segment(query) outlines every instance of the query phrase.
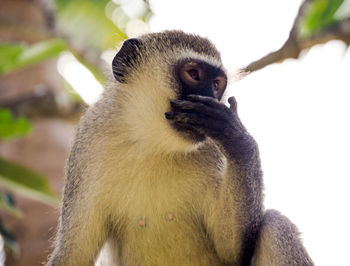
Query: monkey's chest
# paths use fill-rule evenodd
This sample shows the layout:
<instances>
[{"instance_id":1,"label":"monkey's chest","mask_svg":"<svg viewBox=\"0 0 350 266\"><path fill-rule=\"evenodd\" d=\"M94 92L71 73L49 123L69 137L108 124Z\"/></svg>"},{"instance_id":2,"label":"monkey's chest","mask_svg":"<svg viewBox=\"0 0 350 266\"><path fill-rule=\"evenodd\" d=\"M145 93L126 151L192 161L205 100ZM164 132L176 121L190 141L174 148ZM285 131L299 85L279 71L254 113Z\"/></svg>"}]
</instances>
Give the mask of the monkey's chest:
<instances>
[{"instance_id":1,"label":"monkey's chest","mask_svg":"<svg viewBox=\"0 0 350 266\"><path fill-rule=\"evenodd\" d=\"M203 221L203 215L201 212L201 203L203 200L203 196L192 190L193 186L198 189L199 184L185 184L177 179L170 180L164 184L160 178L159 183L153 184L145 182L129 195L127 202L127 206L124 210L124 220L120 236L118 240L119 254L122 265L221 265L219 261L211 241L206 232Z\"/></svg>"},{"instance_id":2,"label":"monkey's chest","mask_svg":"<svg viewBox=\"0 0 350 266\"><path fill-rule=\"evenodd\" d=\"M120 253L121 265L221 265L217 257L215 250L198 217L193 212L192 214L182 209L176 208L163 208L146 211L137 215L130 215L127 219L127 224L124 228L119 244L120 248Z\"/></svg>"}]
</instances>

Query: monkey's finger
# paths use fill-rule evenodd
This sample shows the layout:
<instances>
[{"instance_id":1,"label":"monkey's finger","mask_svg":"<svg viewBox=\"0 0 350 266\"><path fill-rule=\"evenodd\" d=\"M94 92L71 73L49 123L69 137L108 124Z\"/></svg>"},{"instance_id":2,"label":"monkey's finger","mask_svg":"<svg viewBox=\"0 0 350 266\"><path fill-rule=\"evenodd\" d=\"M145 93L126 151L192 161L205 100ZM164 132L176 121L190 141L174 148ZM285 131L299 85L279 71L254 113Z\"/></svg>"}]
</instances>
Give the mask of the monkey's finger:
<instances>
[{"instance_id":1,"label":"monkey's finger","mask_svg":"<svg viewBox=\"0 0 350 266\"><path fill-rule=\"evenodd\" d=\"M228 100L228 101L230 105L230 109L234 112L236 113L237 111L237 102L234 96L231 96Z\"/></svg>"},{"instance_id":2,"label":"monkey's finger","mask_svg":"<svg viewBox=\"0 0 350 266\"><path fill-rule=\"evenodd\" d=\"M167 119L171 120L171 122L179 126L181 127L179 128L190 130L197 132L201 134L205 134L205 132L201 129L203 128L199 126L198 123L193 123L193 119L191 124L190 122L191 118L183 116L186 114L180 115L180 113L172 112L166 112L165 115Z\"/></svg>"},{"instance_id":3,"label":"monkey's finger","mask_svg":"<svg viewBox=\"0 0 350 266\"><path fill-rule=\"evenodd\" d=\"M201 127L199 126L186 123L179 122L175 122L175 124L181 128L182 128L193 131L194 132L196 132L202 135L206 135L206 134L205 130Z\"/></svg>"},{"instance_id":4,"label":"monkey's finger","mask_svg":"<svg viewBox=\"0 0 350 266\"><path fill-rule=\"evenodd\" d=\"M225 115L222 111L212 107L210 107L206 105L199 102L194 102L183 100L173 100L171 101L170 102L172 107L176 110L181 110L189 112L199 112L197 113L203 114L210 117L218 119L223 120L225 119Z\"/></svg>"},{"instance_id":5,"label":"monkey's finger","mask_svg":"<svg viewBox=\"0 0 350 266\"><path fill-rule=\"evenodd\" d=\"M201 114L193 113L178 113L174 112L173 114L173 118L172 120L176 123L185 123L196 127L199 128L207 134L210 135L215 132L215 133L223 131L224 127L225 127L224 123L221 122L223 121L219 121L216 119L200 115Z\"/></svg>"},{"instance_id":6,"label":"monkey's finger","mask_svg":"<svg viewBox=\"0 0 350 266\"><path fill-rule=\"evenodd\" d=\"M184 123L188 123L190 121L194 122L193 121L200 117L204 117L204 115L200 114L190 113L172 112L166 112L165 115L166 119L174 121L174 122L181 121Z\"/></svg>"},{"instance_id":7,"label":"monkey's finger","mask_svg":"<svg viewBox=\"0 0 350 266\"><path fill-rule=\"evenodd\" d=\"M226 106L218 101L216 98L205 96L197 95L192 95L194 94L186 96L187 100L194 102L200 102L206 105L219 109L223 110Z\"/></svg>"}]
</instances>

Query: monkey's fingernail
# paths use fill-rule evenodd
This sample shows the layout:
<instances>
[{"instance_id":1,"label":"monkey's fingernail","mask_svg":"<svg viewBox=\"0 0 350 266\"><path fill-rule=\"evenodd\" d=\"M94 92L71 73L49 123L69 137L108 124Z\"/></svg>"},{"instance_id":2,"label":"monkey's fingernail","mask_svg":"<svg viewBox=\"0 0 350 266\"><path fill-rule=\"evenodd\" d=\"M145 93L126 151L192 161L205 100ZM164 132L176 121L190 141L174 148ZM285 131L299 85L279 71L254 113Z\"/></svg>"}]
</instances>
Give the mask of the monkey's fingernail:
<instances>
[{"instance_id":1,"label":"monkey's fingernail","mask_svg":"<svg viewBox=\"0 0 350 266\"><path fill-rule=\"evenodd\" d=\"M174 117L174 113L172 112L166 112L165 115L166 118L169 119L173 119Z\"/></svg>"}]
</instances>

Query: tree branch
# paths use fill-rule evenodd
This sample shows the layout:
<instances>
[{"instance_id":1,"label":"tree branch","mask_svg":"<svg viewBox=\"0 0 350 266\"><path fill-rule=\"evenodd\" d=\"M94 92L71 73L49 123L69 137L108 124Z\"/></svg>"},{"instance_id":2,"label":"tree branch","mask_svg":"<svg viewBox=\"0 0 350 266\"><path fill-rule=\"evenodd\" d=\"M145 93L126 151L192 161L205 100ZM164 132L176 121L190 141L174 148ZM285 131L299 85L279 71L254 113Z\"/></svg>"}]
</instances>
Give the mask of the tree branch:
<instances>
[{"instance_id":1,"label":"tree branch","mask_svg":"<svg viewBox=\"0 0 350 266\"><path fill-rule=\"evenodd\" d=\"M32 119L40 117L55 117L60 118L65 120L78 121L81 115L86 107L86 105L82 103L69 100L66 99L64 104L59 104L60 101L56 99L60 95L56 95L50 90L43 90L38 93L23 94L16 98L17 99L2 101L0 99L0 107L9 109L17 116L24 116Z\"/></svg>"},{"instance_id":2,"label":"tree branch","mask_svg":"<svg viewBox=\"0 0 350 266\"><path fill-rule=\"evenodd\" d=\"M302 4L294 21L293 26L290 32L289 37L285 43L279 49L264 56L258 60L251 63L245 67L239 70L240 73L243 77L253 72L261 69L271 64L275 63L282 62L287 59L292 58L297 59L300 55L303 50L308 49L318 44L323 44L329 41L334 40L340 40L344 42L349 45L350 43L350 18L342 21L316 34L306 38L297 38L297 28L301 18L309 4L313 1L311 0L305 0Z\"/></svg>"}]
</instances>

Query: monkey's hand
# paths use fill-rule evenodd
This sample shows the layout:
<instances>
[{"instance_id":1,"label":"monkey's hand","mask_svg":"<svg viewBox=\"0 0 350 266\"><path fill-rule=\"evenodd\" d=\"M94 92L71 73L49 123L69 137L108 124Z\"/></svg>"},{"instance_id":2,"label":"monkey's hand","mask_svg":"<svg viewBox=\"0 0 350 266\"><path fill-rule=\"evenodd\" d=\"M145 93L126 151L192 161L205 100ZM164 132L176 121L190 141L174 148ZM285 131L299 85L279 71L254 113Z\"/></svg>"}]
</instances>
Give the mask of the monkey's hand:
<instances>
[{"instance_id":1,"label":"monkey's hand","mask_svg":"<svg viewBox=\"0 0 350 266\"><path fill-rule=\"evenodd\" d=\"M197 95L188 95L185 100L174 100L170 101L173 111L165 114L167 119L172 120L173 123L210 137L222 148L225 155L231 157L231 158L242 159L251 153L256 147L254 139L250 136L241 122L237 114L237 104L234 97L229 97L230 109L224 104L219 102L216 98Z\"/></svg>"}]
</instances>

